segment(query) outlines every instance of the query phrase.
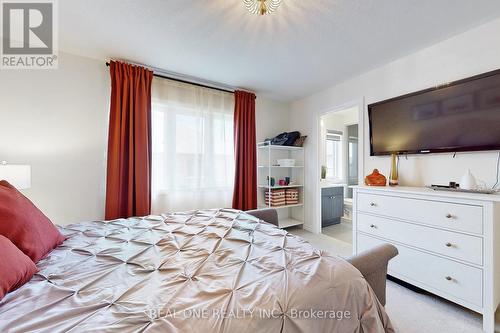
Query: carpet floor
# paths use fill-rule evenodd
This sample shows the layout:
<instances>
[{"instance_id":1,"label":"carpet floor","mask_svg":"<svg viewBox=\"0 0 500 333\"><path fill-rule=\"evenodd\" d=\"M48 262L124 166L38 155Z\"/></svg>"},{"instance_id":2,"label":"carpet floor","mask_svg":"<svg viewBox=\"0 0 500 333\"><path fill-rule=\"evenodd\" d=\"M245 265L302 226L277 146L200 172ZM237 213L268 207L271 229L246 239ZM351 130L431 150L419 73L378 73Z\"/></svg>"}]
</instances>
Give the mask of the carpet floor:
<instances>
[{"instance_id":1,"label":"carpet floor","mask_svg":"<svg viewBox=\"0 0 500 333\"><path fill-rule=\"evenodd\" d=\"M326 235L345 242L348 243L352 243L352 224L350 223L346 223L342 222L340 223L335 225L324 227L322 229L322 235Z\"/></svg>"}]
</instances>

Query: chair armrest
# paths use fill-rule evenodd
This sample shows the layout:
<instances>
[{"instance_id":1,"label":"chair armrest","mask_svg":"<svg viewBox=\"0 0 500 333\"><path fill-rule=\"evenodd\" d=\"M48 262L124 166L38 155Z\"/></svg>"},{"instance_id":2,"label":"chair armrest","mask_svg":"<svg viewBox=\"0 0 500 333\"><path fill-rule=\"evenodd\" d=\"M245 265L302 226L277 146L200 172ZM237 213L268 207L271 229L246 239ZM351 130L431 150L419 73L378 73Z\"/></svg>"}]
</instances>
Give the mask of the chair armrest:
<instances>
[{"instance_id":1,"label":"chair armrest","mask_svg":"<svg viewBox=\"0 0 500 333\"><path fill-rule=\"evenodd\" d=\"M268 208L270 209L251 210L245 212L260 219L272 224L276 226L279 226L278 218L278 214L276 209Z\"/></svg>"},{"instance_id":2,"label":"chair armrest","mask_svg":"<svg viewBox=\"0 0 500 333\"><path fill-rule=\"evenodd\" d=\"M368 251L363 252L356 256L352 257L347 260L349 262L360 271L376 294L381 304L385 306L386 300L386 289L387 269L389 260L396 256L399 252L395 246L389 244L385 244L376 247Z\"/></svg>"}]
</instances>

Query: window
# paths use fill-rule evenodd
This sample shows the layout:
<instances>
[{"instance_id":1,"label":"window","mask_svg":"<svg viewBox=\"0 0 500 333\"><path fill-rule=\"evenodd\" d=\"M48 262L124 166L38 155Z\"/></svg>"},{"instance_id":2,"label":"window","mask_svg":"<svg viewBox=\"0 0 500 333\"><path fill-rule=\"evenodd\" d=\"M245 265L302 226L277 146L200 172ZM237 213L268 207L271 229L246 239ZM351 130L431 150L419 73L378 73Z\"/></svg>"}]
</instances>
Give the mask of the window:
<instances>
[{"instance_id":1,"label":"window","mask_svg":"<svg viewBox=\"0 0 500 333\"><path fill-rule=\"evenodd\" d=\"M327 171L326 178L333 180L342 180L342 132L338 131L334 131L328 130L326 136L326 161Z\"/></svg>"},{"instance_id":2,"label":"window","mask_svg":"<svg viewBox=\"0 0 500 333\"><path fill-rule=\"evenodd\" d=\"M153 153L152 174L152 213L160 213L204 208L231 207L234 176L233 117L234 109L234 94L154 77L152 88L152 149Z\"/></svg>"}]
</instances>

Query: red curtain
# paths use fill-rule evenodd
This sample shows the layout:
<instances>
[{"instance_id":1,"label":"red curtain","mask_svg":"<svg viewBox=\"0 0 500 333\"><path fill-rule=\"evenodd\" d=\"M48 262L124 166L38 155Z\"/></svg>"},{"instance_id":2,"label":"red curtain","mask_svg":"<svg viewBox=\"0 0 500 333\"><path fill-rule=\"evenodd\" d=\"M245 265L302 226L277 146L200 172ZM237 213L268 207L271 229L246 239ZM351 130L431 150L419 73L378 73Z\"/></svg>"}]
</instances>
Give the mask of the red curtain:
<instances>
[{"instance_id":1,"label":"red curtain","mask_svg":"<svg viewBox=\"0 0 500 333\"><path fill-rule=\"evenodd\" d=\"M133 216L144 216L150 214L151 205L151 87L153 72L141 67L113 61L110 64L111 85L112 83L108 144L106 206L105 219L125 218Z\"/></svg>"},{"instance_id":2,"label":"red curtain","mask_svg":"<svg viewBox=\"0 0 500 333\"><path fill-rule=\"evenodd\" d=\"M235 177L233 197L233 208L241 210L249 210L257 208L257 165L255 111L255 100L256 96L252 93L241 91L235 91L234 131L235 155Z\"/></svg>"}]
</instances>

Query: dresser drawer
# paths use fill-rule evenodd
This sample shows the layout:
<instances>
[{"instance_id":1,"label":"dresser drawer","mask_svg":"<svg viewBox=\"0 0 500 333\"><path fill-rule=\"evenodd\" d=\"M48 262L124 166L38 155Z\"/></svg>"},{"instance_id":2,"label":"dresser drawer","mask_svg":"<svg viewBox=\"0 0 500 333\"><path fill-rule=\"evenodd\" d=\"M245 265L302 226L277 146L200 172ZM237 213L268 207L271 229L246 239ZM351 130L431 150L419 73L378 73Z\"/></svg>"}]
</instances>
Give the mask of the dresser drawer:
<instances>
[{"instance_id":1,"label":"dresser drawer","mask_svg":"<svg viewBox=\"0 0 500 333\"><path fill-rule=\"evenodd\" d=\"M364 193L357 193L357 210L363 212L382 215L446 228L483 235L483 210L481 206L468 205L437 201L425 200Z\"/></svg>"},{"instance_id":2,"label":"dresser drawer","mask_svg":"<svg viewBox=\"0 0 500 333\"><path fill-rule=\"evenodd\" d=\"M420 287L431 291L442 296L467 302L481 308L483 303L482 294L482 270L470 266L429 254L400 245L394 244L398 249L399 254L389 262L389 274L393 274L397 277ZM357 246L358 252L368 250L376 246L388 242L359 233L357 235Z\"/></svg>"},{"instance_id":3,"label":"dresser drawer","mask_svg":"<svg viewBox=\"0 0 500 333\"><path fill-rule=\"evenodd\" d=\"M403 222L382 217L358 213L357 218L357 230L390 240L409 245L429 251L479 265L483 265L483 239L479 237L457 233L409 223Z\"/></svg>"}]
</instances>

